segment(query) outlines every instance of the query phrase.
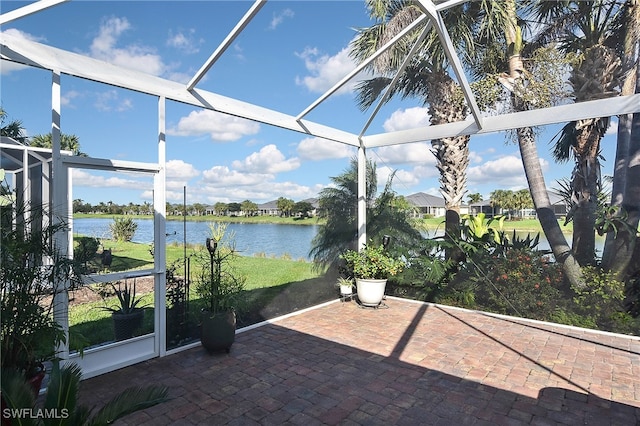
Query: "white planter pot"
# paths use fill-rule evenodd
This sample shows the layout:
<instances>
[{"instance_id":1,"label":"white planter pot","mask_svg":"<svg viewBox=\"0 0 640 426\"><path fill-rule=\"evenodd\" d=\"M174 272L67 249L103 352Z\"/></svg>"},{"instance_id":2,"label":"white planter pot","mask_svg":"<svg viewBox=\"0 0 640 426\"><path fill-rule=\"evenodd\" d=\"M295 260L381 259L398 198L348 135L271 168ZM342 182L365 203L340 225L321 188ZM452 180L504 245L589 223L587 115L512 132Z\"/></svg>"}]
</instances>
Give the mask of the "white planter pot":
<instances>
[{"instance_id":1,"label":"white planter pot","mask_svg":"<svg viewBox=\"0 0 640 426\"><path fill-rule=\"evenodd\" d=\"M353 287L350 285L340 285L340 294L343 296L348 296L353 294Z\"/></svg>"},{"instance_id":2,"label":"white planter pot","mask_svg":"<svg viewBox=\"0 0 640 426\"><path fill-rule=\"evenodd\" d=\"M356 279L357 293L358 298L361 304L365 306L378 306L381 302L383 298L387 280L385 279Z\"/></svg>"}]
</instances>

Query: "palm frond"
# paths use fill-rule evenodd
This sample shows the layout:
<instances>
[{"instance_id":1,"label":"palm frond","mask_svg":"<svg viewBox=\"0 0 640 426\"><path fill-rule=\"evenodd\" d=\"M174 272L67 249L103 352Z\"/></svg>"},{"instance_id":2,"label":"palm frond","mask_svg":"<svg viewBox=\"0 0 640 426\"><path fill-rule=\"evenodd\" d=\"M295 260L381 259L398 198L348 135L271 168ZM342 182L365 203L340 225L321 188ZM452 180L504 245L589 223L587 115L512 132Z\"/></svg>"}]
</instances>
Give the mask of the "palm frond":
<instances>
[{"instance_id":1,"label":"palm frond","mask_svg":"<svg viewBox=\"0 0 640 426\"><path fill-rule=\"evenodd\" d=\"M563 163L569 160L571 156L572 148L577 144L576 129L576 122L574 121L566 124L554 137L550 142L553 146L552 155L557 162Z\"/></svg>"},{"instance_id":2,"label":"palm frond","mask_svg":"<svg viewBox=\"0 0 640 426\"><path fill-rule=\"evenodd\" d=\"M61 368L57 361L53 363L53 368L51 373L44 405L45 409L66 409L70 414L74 411L77 405L77 401L79 385L82 375L80 367L76 364L70 364Z\"/></svg>"},{"instance_id":3,"label":"palm frond","mask_svg":"<svg viewBox=\"0 0 640 426\"><path fill-rule=\"evenodd\" d=\"M136 411L151 407L162 402L167 401L168 388L164 386L150 386L148 387L135 387L129 388L119 394L104 405L91 419L88 425L111 424L116 420Z\"/></svg>"}]
</instances>

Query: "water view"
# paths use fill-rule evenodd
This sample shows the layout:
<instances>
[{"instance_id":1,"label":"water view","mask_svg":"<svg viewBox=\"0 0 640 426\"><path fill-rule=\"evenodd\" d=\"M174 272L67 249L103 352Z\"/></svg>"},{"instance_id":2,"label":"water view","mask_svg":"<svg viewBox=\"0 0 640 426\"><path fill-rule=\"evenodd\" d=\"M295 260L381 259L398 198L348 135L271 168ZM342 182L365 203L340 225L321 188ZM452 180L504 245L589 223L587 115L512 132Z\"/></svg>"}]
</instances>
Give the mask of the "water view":
<instances>
[{"instance_id":1,"label":"water view","mask_svg":"<svg viewBox=\"0 0 640 426\"><path fill-rule=\"evenodd\" d=\"M317 225L248 224L229 223L227 232L235 234L236 249L243 255L248 256L263 254L269 257L279 257L287 255L294 259L304 259L309 260L308 254L311 247L311 242L318 229ZM78 234L105 239L112 238L109 226L114 220L103 218L80 218L73 221L74 234ZM190 244L204 244L206 239L210 234L207 222L186 221L186 241ZM132 242L151 244L153 240L153 219L134 219L138 226ZM175 243L182 244L185 239L184 223L180 221L166 221L167 244Z\"/></svg>"},{"instance_id":2,"label":"water view","mask_svg":"<svg viewBox=\"0 0 640 426\"><path fill-rule=\"evenodd\" d=\"M310 260L308 255L311 248L311 242L318 230L318 225L251 224L229 223L228 232L235 233L236 248L242 255L251 256L264 254L269 257L289 256L294 259L303 259ZM109 227L113 219L99 218L74 219L74 233L105 239L111 238ZM203 244L209 234L208 222L202 222L186 221L186 241L190 244ZM149 219L134 219L138 226L133 242L151 244L153 240L153 221ZM180 221L166 221L167 244L184 242L184 223ZM541 233L538 249L549 250L549 244ZM596 242L596 248L601 255L604 242L604 238L598 238ZM442 234L441 230L426 233L425 237L432 238ZM567 241L571 243L571 234L566 234ZM521 237L527 236L525 231Z\"/></svg>"}]
</instances>

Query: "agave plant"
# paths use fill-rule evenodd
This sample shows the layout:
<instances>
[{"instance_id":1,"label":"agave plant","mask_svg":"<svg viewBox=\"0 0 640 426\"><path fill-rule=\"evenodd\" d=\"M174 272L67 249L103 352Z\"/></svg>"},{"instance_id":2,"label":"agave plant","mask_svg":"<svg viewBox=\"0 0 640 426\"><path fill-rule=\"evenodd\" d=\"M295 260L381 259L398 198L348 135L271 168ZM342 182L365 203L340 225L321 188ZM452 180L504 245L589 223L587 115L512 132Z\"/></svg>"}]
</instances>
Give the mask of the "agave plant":
<instances>
[{"instance_id":1,"label":"agave plant","mask_svg":"<svg viewBox=\"0 0 640 426\"><path fill-rule=\"evenodd\" d=\"M42 406L37 406L35 396L21 373L15 370L2 369L2 388L3 416L8 413L10 424L31 425L106 425L111 424L116 420L134 412L153 406L167 400L168 388L164 386L132 387L125 390L110 400L101 408L94 413L92 409L78 404L79 386L82 374L80 367L75 364L70 364L63 367L56 361L53 366L48 387Z\"/></svg>"}]
</instances>

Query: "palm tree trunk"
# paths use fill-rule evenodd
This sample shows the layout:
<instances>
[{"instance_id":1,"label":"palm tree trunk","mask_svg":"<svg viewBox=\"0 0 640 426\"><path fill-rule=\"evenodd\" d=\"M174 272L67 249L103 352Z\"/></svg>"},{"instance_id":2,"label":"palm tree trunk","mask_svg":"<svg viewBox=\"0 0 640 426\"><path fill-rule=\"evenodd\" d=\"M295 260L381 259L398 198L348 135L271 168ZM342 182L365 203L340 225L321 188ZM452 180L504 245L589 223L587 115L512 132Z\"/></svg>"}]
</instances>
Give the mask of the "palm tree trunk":
<instances>
[{"instance_id":1,"label":"palm tree trunk","mask_svg":"<svg viewBox=\"0 0 640 426\"><path fill-rule=\"evenodd\" d=\"M562 264L565 275L573 285L584 286L580 266L574 257L555 216L550 202L538 156L533 129L526 127L517 130L519 147L528 184L540 224L557 261Z\"/></svg>"},{"instance_id":2,"label":"palm tree trunk","mask_svg":"<svg viewBox=\"0 0 640 426\"><path fill-rule=\"evenodd\" d=\"M584 283L580 266L574 257L561 230L550 203L539 159L533 130L528 127L517 130L518 143L525 173L538 218L557 261L561 263L566 277L572 285L582 288ZM507 15L506 25L504 30L507 50L509 57L509 78L516 83L512 86L517 90L512 91L511 96L512 105L516 111L522 111L527 109L527 104L514 92L525 89L522 84L524 67L521 55L521 51L523 43L521 30L518 25L515 0L507 0L505 7Z\"/></svg>"}]
</instances>

